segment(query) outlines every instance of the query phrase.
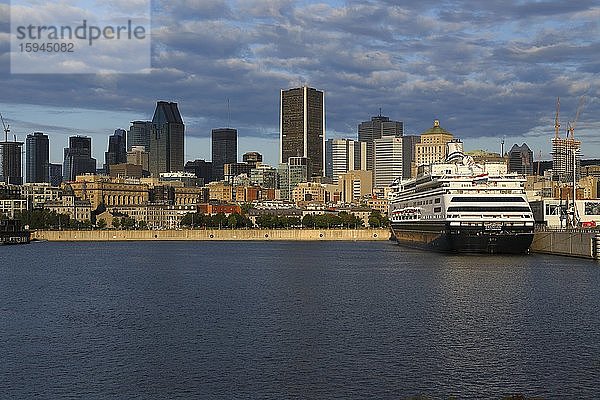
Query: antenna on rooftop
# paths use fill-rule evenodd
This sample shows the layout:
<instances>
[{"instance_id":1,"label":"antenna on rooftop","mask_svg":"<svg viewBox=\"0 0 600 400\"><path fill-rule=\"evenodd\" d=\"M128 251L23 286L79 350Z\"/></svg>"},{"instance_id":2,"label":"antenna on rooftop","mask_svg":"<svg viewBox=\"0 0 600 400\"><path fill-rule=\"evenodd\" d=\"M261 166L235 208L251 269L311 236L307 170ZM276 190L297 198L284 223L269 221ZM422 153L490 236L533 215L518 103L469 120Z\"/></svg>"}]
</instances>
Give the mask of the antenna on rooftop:
<instances>
[{"instance_id":1,"label":"antenna on rooftop","mask_svg":"<svg viewBox=\"0 0 600 400\"><path fill-rule=\"evenodd\" d=\"M231 124L230 123L230 100L231 99L227 98L227 127L229 128Z\"/></svg>"},{"instance_id":2,"label":"antenna on rooftop","mask_svg":"<svg viewBox=\"0 0 600 400\"><path fill-rule=\"evenodd\" d=\"M559 121L560 103L560 99L558 96L557 101L556 107L555 122L555 126L554 124L555 132L555 138L558 138L559 136L560 123Z\"/></svg>"}]
</instances>

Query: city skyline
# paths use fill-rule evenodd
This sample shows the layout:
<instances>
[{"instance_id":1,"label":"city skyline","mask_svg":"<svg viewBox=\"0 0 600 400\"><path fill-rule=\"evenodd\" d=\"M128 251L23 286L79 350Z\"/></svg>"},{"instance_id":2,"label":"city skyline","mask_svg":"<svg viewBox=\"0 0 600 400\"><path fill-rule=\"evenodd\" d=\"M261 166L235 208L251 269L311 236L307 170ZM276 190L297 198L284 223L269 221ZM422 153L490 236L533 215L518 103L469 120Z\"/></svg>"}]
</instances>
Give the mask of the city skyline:
<instances>
[{"instance_id":1,"label":"city skyline","mask_svg":"<svg viewBox=\"0 0 600 400\"><path fill-rule=\"evenodd\" d=\"M327 92L327 138L355 137L356 124L377 114L381 106L385 115L405 122L405 134L419 134L436 118L468 146L499 152L501 137L508 143L528 143L537 160L539 150L549 160L555 100L560 95L563 126L575 117L579 97L587 96L574 134L587 144L585 157L600 155L600 142L594 136L600 128L599 112L597 44L599 7L593 2L453 2L451 8L433 1L407 5L378 1L366 3L331 1L320 2L242 1L209 0L202 2L175 1L153 6L153 68L149 74L111 75L11 75L8 66L8 46L4 46L0 79L9 96L0 108L20 141L34 131L44 132L62 144L52 144L51 161L59 162L60 147L75 133L93 137L95 158L100 159L106 149L98 147L101 138L118 128L127 129L131 121L149 119L148 106L159 98L180 103L186 123L186 160L210 157L210 129L221 126L234 126L240 133L240 152L255 150L265 154L265 161L276 165L278 130L278 90L305 84Z\"/></svg>"},{"instance_id":2,"label":"city skyline","mask_svg":"<svg viewBox=\"0 0 600 400\"><path fill-rule=\"evenodd\" d=\"M279 138L272 143L268 142L268 148L253 136L238 136L238 155L243 153L252 152L266 153L264 162L269 165L277 166L280 153L280 148L281 142ZM90 137L92 144L92 150L91 154L94 159L98 153L101 161L97 161L97 170L103 169L105 165L103 161L109 145L110 139L116 131L125 131L125 135L129 139L130 130L119 128L113 130L112 133L102 133L98 135L79 133L77 132L90 132L85 129L74 129L68 134L59 134L57 135L64 138L68 148L68 143L71 137L76 136L81 136ZM465 151L480 150L488 151L499 154L503 145L505 154L507 155L512 145L519 146L519 143L528 145L530 142L510 142L504 137L498 138L497 149L493 149L477 146L478 141L472 138L465 141ZM201 159L210 162L212 157L212 137L207 138L208 148L204 148L200 153L191 153L186 151L184 157L184 163L190 161ZM55 153L63 151L65 145L57 142L53 142L51 134L47 134L47 132L37 132L49 136L50 148L50 163L63 163L64 159L61 153L61 157L57 157ZM360 137L358 130L365 121L363 121L357 125L357 131L349 134L333 137L326 136L326 140L333 139L339 139L356 140ZM600 159L600 153L593 155L582 154L582 159ZM546 155L542 154L541 161L551 161L552 157L551 148ZM22 166L24 180L26 175L25 148L23 148L23 159ZM198 138L188 137L186 133L183 137L186 149L190 140L195 140ZM419 132L415 132L411 134L405 134L406 137L418 137L427 130ZM135 124L141 121L132 121L128 124L122 126L129 126L129 129L133 129ZM538 152L533 155L534 162L540 161ZM369 118L379 118L382 116L374 115ZM211 131L227 128L213 128ZM73 113L72 109L64 113ZM549 146L553 145L549 137ZM159 103L164 103L156 100L154 104ZM17 141L22 140L17 135ZM36 132L32 132L25 136L31 135ZM130 147L129 140L126 147ZM185 123L185 117L183 114L182 117ZM14 139L9 138L9 143ZM11 136L13 135L11 124ZM457 135L457 139L463 139ZM147 122L151 125L151 120ZM503 139L505 143L502 144Z\"/></svg>"}]
</instances>

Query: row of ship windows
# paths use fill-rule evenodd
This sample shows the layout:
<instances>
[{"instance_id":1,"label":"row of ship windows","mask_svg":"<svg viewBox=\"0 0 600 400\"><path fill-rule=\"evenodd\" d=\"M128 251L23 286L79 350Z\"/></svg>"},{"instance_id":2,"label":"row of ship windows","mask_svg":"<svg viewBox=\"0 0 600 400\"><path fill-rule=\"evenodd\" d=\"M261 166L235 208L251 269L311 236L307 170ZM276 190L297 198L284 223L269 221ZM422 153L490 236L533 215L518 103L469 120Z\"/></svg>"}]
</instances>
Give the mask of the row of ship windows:
<instances>
[{"instance_id":1,"label":"row of ship windows","mask_svg":"<svg viewBox=\"0 0 600 400\"><path fill-rule=\"evenodd\" d=\"M457 214L453 215L448 213L447 218L450 219L455 219L476 218L480 218L482 214L472 214L474 215L466 214ZM496 218L519 218L517 219L526 218L532 218L532 214L519 214L517 215L511 214L509 215L496 215L491 217Z\"/></svg>"},{"instance_id":2,"label":"row of ship windows","mask_svg":"<svg viewBox=\"0 0 600 400\"><path fill-rule=\"evenodd\" d=\"M447 212L468 212L472 211L491 212L530 212L530 208L527 206L457 206L451 206L453 207L448 207Z\"/></svg>"},{"instance_id":3,"label":"row of ship windows","mask_svg":"<svg viewBox=\"0 0 600 400\"><path fill-rule=\"evenodd\" d=\"M497 202L505 203L508 202L519 202L524 203L526 200L521 197L453 197L451 201L452 202Z\"/></svg>"},{"instance_id":4,"label":"row of ship windows","mask_svg":"<svg viewBox=\"0 0 600 400\"><path fill-rule=\"evenodd\" d=\"M415 201L411 203L406 203L402 204L402 207L414 207L418 206L434 204L438 204L441 202L441 198L434 198L436 199L432 200Z\"/></svg>"},{"instance_id":5,"label":"row of ship windows","mask_svg":"<svg viewBox=\"0 0 600 400\"><path fill-rule=\"evenodd\" d=\"M484 190L477 189L477 190L474 188L470 190L455 190L447 191L447 193L462 194L463 194L485 193L490 191L490 189ZM500 190L496 189L495 191L498 193L503 194L517 194L521 193L518 189L512 190Z\"/></svg>"}]
</instances>

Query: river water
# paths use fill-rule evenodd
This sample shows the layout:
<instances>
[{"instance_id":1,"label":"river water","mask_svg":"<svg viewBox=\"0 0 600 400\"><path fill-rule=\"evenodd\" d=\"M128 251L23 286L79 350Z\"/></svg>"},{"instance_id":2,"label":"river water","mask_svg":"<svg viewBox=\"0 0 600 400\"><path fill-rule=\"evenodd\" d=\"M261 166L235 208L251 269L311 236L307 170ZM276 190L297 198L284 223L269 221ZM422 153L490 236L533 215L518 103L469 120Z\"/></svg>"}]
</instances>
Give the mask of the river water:
<instances>
[{"instance_id":1,"label":"river water","mask_svg":"<svg viewBox=\"0 0 600 400\"><path fill-rule=\"evenodd\" d=\"M600 264L590 260L537 255L519 256L451 256L406 249L391 242L223 242L47 243L0 247L0 398L97 398L314 399L347 398L400 399L422 396L429 398L500 398L515 394L539 398L598 398L600 394Z\"/></svg>"}]
</instances>

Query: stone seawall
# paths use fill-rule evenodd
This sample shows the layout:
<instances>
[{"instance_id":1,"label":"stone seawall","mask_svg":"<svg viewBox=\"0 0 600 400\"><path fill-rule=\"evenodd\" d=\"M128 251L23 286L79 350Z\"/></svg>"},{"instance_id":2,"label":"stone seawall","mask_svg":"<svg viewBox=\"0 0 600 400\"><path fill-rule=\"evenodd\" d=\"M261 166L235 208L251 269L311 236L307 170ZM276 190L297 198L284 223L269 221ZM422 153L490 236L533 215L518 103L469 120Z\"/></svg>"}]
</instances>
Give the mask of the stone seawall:
<instances>
[{"instance_id":1,"label":"stone seawall","mask_svg":"<svg viewBox=\"0 0 600 400\"><path fill-rule=\"evenodd\" d=\"M539 231L535 233L533 242L531 246L531 252L587 258L593 258L596 256L593 251L594 243L594 238L598 233L572 231L574 232L544 231Z\"/></svg>"},{"instance_id":2,"label":"stone seawall","mask_svg":"<svg viewBox=\"0 0 600 400\"><path fill-rule=\"evenodd\" d=\"M67 231L56 231L40 230L32 232L31 240L64 241L185 241L189 240L196 241L301 241L371 241L388 240L390 236L389 229L268 229L249 229L231 230L227 229L215 230L208 229L206 230L89 230Z\"/></svg>"}]
</instances>

